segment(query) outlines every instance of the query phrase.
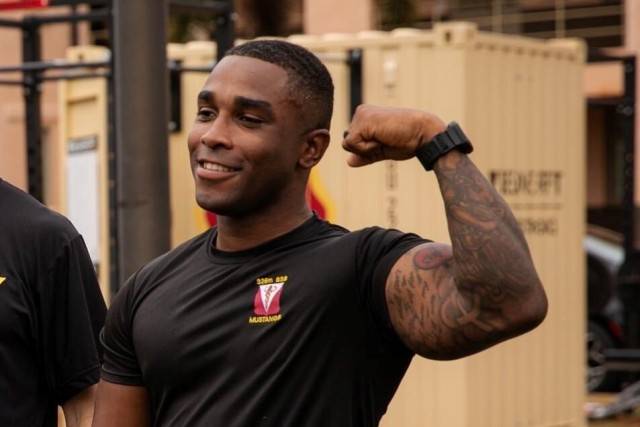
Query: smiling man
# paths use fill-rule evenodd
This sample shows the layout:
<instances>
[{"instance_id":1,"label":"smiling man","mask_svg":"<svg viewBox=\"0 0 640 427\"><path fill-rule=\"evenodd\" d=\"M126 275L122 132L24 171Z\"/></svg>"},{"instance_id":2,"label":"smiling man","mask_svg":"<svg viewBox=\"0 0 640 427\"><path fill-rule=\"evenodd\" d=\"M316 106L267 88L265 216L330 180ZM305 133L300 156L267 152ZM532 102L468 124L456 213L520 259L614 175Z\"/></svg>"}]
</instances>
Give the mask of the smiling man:
<instances>
[{"instance_id":1,"label":"smiling man","mask_svg":"<svg viewBox=\"0 0 640 427\"><path fill-rule=\"evenodd\" d=\"M332 426L377 426L414 355L437 359L453 359L472 354L535 328L546 315L547 302L522 233L507 205L467 157L472 146L455 122L448 126L431 113L405 109L360 106L356 112L342 146L351 153L348 163L354 168L385 159L402 160L418 157L427 170L435 170L446 209L452 246L431 242L413 234L373 227L352 232L319 219L306 205L305 190L310 170L320 161L328 145L334 86L324 65L306 49L283 41L260 40L233 47L214 68L198 97L198 114L188 139L198 204L219 217L217 226L146 265L131 277L112 303L102 337L105 355L94 420L95 426Z\"/></svg>"}]
</instances>

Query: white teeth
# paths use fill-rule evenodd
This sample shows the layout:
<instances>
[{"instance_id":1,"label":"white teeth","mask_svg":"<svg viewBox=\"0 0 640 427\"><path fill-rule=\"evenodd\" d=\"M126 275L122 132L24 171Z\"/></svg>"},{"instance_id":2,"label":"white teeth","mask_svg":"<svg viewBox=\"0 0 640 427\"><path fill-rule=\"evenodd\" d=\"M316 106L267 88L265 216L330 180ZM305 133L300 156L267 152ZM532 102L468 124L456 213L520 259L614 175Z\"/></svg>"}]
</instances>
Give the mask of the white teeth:
<instances>
[{"instance_id":1,"label":"white teeth","mask_svg":"<svg viewBox=\"0 0 640 427\"><path fill-rule=\"evenodd\" d=\"M226 172L232 172L233 170L234 169L215 163L203 162L202 165L203 168L209 170L213 171Z\"/></svg>"}]
</instances>

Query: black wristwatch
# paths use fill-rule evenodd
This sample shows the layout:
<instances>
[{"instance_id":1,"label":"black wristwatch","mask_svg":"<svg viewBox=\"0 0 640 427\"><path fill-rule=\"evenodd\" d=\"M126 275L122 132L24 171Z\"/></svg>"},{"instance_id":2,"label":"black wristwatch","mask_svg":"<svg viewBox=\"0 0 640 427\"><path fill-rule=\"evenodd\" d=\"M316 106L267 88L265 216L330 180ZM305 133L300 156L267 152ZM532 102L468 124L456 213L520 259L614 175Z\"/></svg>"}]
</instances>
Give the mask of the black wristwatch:
<instances>
[{"instance_id":1,"label":"black wristwatch","mask_svg":"<svg viewBox=\"0 0 640 427\"><path fill-rule=\"evenodd\" d=\"M472 145L460 127L456 122L451 122L448 126L446 130L436 135L427 143L420 146L417 150L415 155L427 171L433 170L436 160L443 155L454 149L456 149L466 154L470 153L474 150Z\"/></svg>"}]
</instances>

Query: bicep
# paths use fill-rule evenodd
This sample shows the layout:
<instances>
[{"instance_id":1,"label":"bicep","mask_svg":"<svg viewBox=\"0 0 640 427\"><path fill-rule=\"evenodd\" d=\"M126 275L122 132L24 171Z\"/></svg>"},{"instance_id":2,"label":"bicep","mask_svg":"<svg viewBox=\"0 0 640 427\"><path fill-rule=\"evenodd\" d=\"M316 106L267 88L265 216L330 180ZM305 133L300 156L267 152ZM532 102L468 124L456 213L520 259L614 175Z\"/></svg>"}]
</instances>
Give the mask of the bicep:
<instances>
[{"instance_id":1,"label":"bicep","mask_svg":"<svg viewBox=\"0 0 640 427\"><path fill-rule=\"evenodd\" d=\"M400 257L390 271L386 284L386 300L391 322L396 332L404 343L414 352L425 357L435 359L452 359L470 354L484 348L484 339L494 327L491 318L481 311L479 298L463 298L455 286L453 271L454 267L452 249L448 244L429 242L415 247Z\"/></svg>"},{"instance_id":2,"label":"bicep","mask_svg":"<svg viewBox=\"0 0 640 427\"><path fill-rule=\"evenodd\" d=\"M146 388L139 386L135 386L123 385L101 380L98 385L95 408L93 426L96 427L106 427L116 425L120 427L138 427L151 425L151 408L150 399Z\"/></svg>"}]
</instances>

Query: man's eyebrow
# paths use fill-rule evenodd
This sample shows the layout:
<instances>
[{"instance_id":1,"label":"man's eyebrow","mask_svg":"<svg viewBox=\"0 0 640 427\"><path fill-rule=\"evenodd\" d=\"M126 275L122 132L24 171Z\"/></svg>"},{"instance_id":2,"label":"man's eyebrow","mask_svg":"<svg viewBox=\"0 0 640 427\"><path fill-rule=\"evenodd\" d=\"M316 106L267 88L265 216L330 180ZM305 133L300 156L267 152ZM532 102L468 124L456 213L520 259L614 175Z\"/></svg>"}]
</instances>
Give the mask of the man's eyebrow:
<instances>
[{"instance_id":1,"label":"man's eyebrow","mask_svg":"<svg viewBox=\"0 0 640 427\"><path fill-rule=\"evenodd\" d=\"M207 102L211 102L213 101L215 97L213 93L210 91L204 90L198 93L197 99L198 101Z\"/></svg>"},{"instance_id":2,"label":"man's eyebrow","mask_svg":"<svg viewBox=\"0 0 640 427\"><path fill-rule=\"evenodd\" d=\"M256 109L262 110L266 112L273 113L273 108L272 104L267 101L256 99L249 98L242 96L236 96L234 99L234 104L236 108L241 109L251 108ZM197 95L198 102L209 103L213 103L215 100L215 93L207 90L203 90Z\"/></svg>"},{"instance_id":3,"label":"man's eyebrow","mask_svg":"<svg viewBox=\"0 0 640 427\"><path fill-rule=\"evenodd\" d=\"M248 98L241 96L237 96L234 101L235 107L248 108L252 108L270 111L274 110L273 109L272 104L266 101Z\"/></svg>"}]
</instances>

